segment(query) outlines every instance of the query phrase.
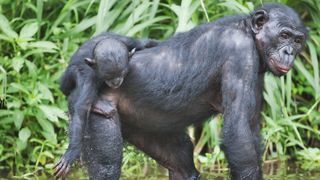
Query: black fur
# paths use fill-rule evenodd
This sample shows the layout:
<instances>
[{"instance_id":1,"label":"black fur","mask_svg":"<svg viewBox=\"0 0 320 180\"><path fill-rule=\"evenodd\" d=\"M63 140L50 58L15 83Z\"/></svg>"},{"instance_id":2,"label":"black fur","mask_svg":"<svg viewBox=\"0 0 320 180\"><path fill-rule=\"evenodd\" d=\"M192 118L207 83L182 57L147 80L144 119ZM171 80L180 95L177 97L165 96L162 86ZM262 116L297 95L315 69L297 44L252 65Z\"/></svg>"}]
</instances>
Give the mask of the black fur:
<instances>
[{"instance_id":1,"label":"black fur","mask_svg":"<svg viewBox=\"0 0 320 180\"><path fill-rule=\"evenodd\" d=\"M134 54L130 62L129 72L123 84L118 91L104 91L102 99L112 97L118 105L117 107L120 117L122 137L152 157L169 170L170 179L199 179L199 174L194 165L192 152L193 146L185 132L185 128L192 124L201 123L213 114L222 113L224 117L223 134L223 148L229 163L232 179L262 179L260 136L260 113L262 106L262 100L263 77L265 72L269 71L278 76L285 74L292 66L294 57L303 49L306 33L305 28L298 16L293 10L286 6L278 4L271 4L263 6L247 16L238 15L219 19L215 22L201 25L187 32L179 34L153 48L143 50ZM111 140L104 142L83 142L89 145L92 144L105 150L85 152L87 158L97 154L88 164L89 169L101 168L98 175L89 172L92 179L107 179L109 173L121 172L110 168L116 166L121 160L113 165L100 160L118 156L119 152L110 152L106 146ZM102 137L109 133L108 124L104 131L101 127L98 132L88 132L88 136ZM94 107L98 109L104 104L101 99ZM96 113L88 123L94 126ZM114 144L119 143L115 139Z\"/></svg>"}]
</instances>

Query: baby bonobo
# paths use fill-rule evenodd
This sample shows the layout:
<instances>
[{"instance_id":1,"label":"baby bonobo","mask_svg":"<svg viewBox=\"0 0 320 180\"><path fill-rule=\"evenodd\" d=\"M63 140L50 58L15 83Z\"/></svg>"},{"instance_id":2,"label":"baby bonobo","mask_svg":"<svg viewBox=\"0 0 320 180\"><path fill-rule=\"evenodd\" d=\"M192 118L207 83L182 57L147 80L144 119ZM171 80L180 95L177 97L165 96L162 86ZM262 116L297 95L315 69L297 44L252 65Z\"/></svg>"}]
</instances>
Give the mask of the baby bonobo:
<instances>
[{"instance_id":1,"label":"baby bonobo","mask_svg":"<svg viewBox=\"0 0 320 180\"><path fill-rule=\"evenodd\" d=\"M93 50L93 57L86 57L76 61L72 60L61 80L62 82L61 89L68 97L68 106L71 119L71 123L69 127L69 136L70 142L67 150L55 167L55 177L59 178L61 175L63 179L68 172L72 163L79 158L82 146L82 140L84 132L85 124L89 112L92 105L97 98L101 89L106 86L113 88L118 88L122 83L128 71L128 66L129 58L135 49L130 52L127 46L120 41L106 37L99 40ZM108 102L104 109L104 115L111 117L115 114L116 111L112 102ZM73 83L76 85L68 86L67 90L63 83Z\"/></svg>"}]
</instances>

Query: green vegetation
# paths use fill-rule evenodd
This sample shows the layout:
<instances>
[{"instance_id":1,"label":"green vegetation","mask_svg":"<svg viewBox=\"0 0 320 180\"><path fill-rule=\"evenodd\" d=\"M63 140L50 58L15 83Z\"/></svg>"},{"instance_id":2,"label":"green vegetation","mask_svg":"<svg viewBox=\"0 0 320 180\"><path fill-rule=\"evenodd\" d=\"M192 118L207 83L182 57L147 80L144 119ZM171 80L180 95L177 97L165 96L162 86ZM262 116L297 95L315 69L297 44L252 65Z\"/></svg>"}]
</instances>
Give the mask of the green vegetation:
<instances>
[{"instance_id":1,"label":"green vegetation","mask_svg":"<svg viewBox=\"0 0 320 180\"><path fill-rule=\"evenodd\" d=\"M91 0L23 0L18 1L0 0L0 100L7 103L0 111L0 168L9 171L10 175L22 177L32 177L42 170L48 172L67 147L67 138L66 134L68 122L65 112L67 108L65 98L59 90L58 80L67 65L72 54L84 41L97 34L104 31L110 31L138 38L149 37L157 39L165 39L171 36L176 32L184 31L204 22L211 21L228 14L241 13L248 13L264 1L224 0L158 0L103 0L99 1ZM284 77L276 78L269 74L265 79L265 86L264 97L266 101L263 113L263 134L265 146L263 157L264 161L279 159L296 159L305 169L320 168L320 64L320 1L316 0L277 0L277 2L288 4L298 11L306 25L310 28L310 36L307 46L296 62L294 69ZM218 146L220 142L219 136L222 122L222 116L218 116L205 124L195 150L197 165L202 171L226 168L226 161L222 152ZM135 150L132 146L127 146L125 150L123 171L125 176L143 176L147 171L158 168L156 163ZM207 153L199 154L205 147Z\"/></svg>"}]
</instances>

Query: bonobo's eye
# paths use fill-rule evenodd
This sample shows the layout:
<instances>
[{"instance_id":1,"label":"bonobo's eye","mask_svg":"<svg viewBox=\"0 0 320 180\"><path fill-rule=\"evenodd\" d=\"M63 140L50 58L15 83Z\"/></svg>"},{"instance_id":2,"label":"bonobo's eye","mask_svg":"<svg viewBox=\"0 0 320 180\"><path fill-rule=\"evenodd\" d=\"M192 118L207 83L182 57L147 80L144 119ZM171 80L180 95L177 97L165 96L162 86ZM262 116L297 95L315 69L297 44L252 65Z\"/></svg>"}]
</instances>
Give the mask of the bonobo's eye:
<instances>
[{"instance_id":1,"label":"bonobo's eye","mask_svg":"<svg viewBox=\"0 0 320 180\"><path fill-rule=\"evenodd\" d=\"M295 38L294 42L298 44L301 44L303 40L302 38L298 37L299 38Z\"/></svg>"},{"instance_id":2,"label":"bonobo's eye","mask_svg":"<svg viewBox=\"0 0 320 180\"><path fill-rule=\"evenodd\" d=\"M107 80L112 80L114 77L113 76L109 74L105 74L104 79Z\"/></svg>"},{"instance_id":3,"label":"bonobo's eye","mask_svg":"<svg viewBox=\"0 0 320 180\"><path fill-rule=\"evenodd\" d=\"M290 36L288 32L283 32L280 34L281 38L285 39L289 39Z\"/></svg>"}]
</instances>

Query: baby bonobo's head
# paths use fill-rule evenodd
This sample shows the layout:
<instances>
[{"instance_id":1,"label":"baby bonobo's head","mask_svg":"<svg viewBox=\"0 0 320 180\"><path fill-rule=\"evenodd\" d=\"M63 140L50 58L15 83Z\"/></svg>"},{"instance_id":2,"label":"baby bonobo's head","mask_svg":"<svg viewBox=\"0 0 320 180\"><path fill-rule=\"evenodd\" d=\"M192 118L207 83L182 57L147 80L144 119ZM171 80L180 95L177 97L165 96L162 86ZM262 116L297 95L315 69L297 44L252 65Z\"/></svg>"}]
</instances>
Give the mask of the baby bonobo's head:
<instances>
[{"instance_id":1,"label":"baby bonobo's head","mask_svg":"<svg viewBox=\"0 0 320 180\"><path fill-rule=\"evenodd\" d=\"M94 49L94 59L87 58L85 59L86 63L90 65L94 69L99 81L104 81L109 87L114 88L118 88L122 84L123 80L126 75L128 71L129 55L128 48L121 42L117 40L106 38L98 42Z\"/></svg>"}]
</instances>

